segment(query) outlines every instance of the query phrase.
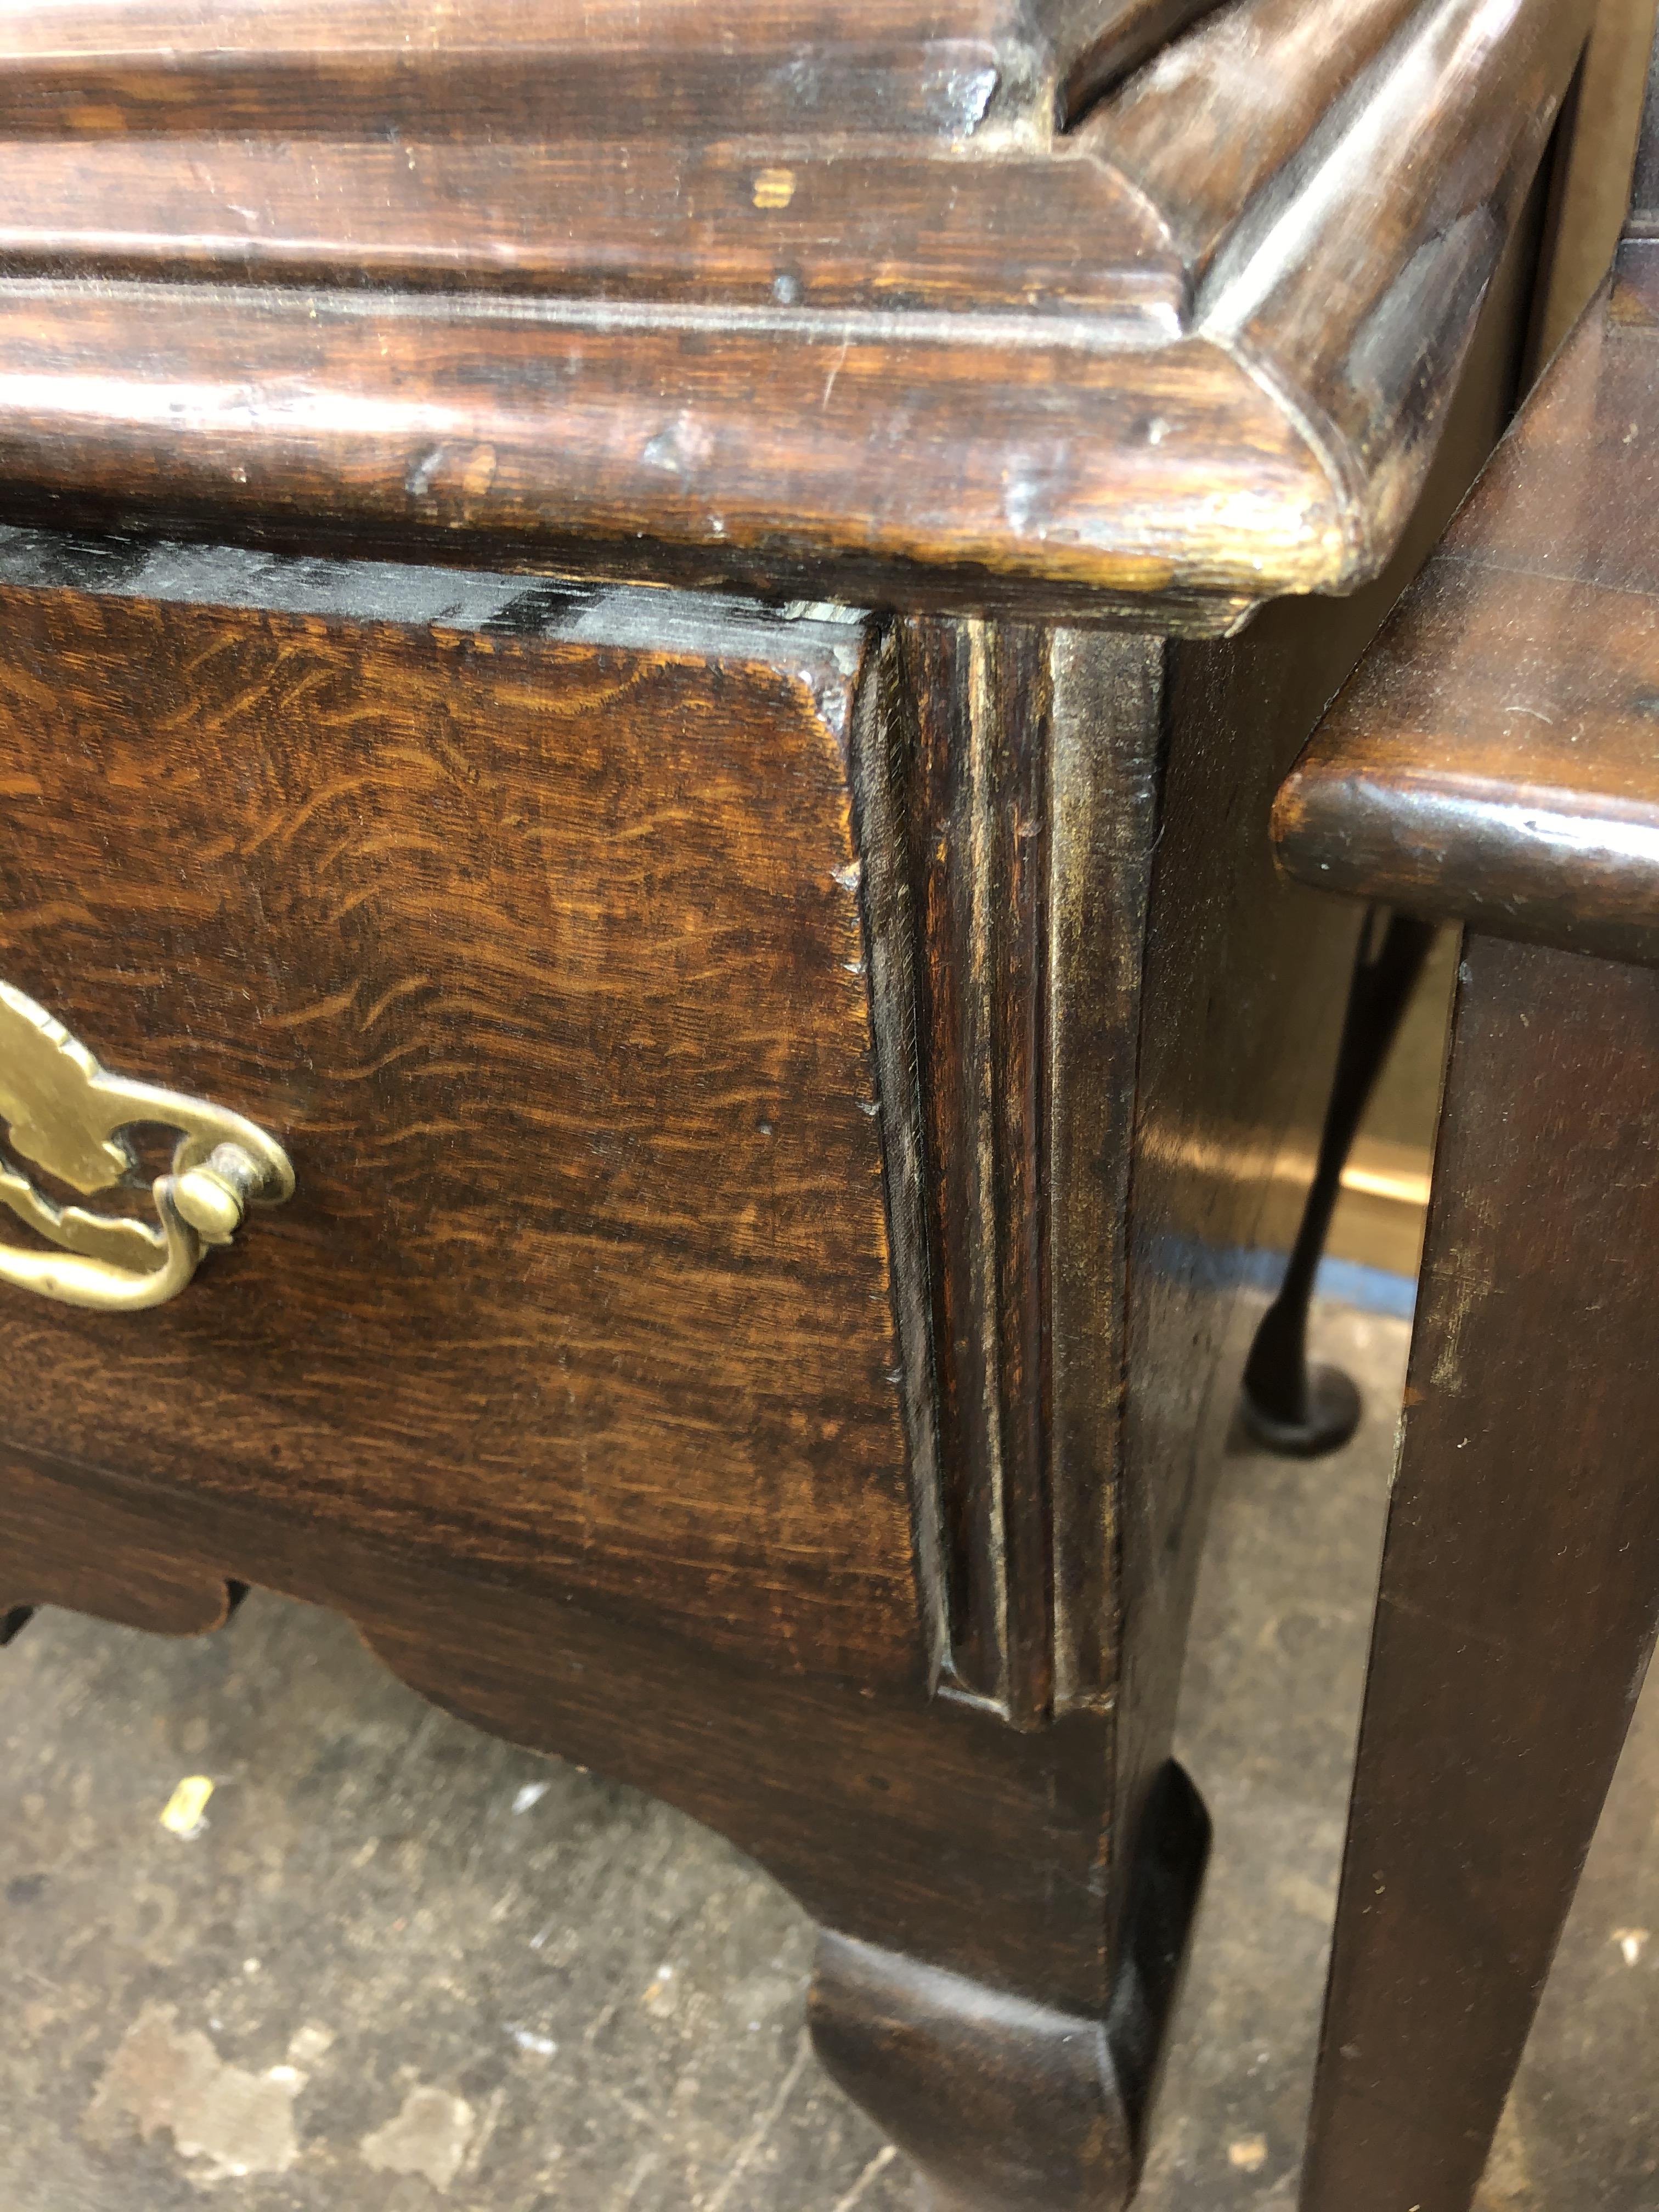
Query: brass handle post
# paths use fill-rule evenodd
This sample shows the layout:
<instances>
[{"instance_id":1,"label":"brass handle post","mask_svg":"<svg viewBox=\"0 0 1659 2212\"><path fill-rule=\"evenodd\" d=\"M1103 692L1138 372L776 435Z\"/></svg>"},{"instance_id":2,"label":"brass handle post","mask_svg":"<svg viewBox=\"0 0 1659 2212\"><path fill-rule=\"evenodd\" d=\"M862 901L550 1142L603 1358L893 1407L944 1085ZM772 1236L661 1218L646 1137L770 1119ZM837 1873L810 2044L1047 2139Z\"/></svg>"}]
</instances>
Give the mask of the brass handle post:
<instances>
[{"instance_id":1,"label":"brass handle post","mask_svg":"<svg viewBox=\"0 0 1659 2212\"><path fill-rule=\"evenodd\" d=\"M187 1095L112 1075L44 1008L8 983L0 982L0 1121L6 1124L11 1152L85 1196L136 1183L137 1164L127 1132L140 1125L161 1125L179 1133L170 1171L152 1182L155 1222L57 1202L15 1161L0 1153L0 1201L55 1249L43 1250L0 1243L0 1281L70 1305L104 1311L132 1311L164 1304L190 1283L208 1248L229 1244L251 1205L279 1203L294 1191L294 1171L282 1145L242 1115Z\"/></svg>"}]
</instances>

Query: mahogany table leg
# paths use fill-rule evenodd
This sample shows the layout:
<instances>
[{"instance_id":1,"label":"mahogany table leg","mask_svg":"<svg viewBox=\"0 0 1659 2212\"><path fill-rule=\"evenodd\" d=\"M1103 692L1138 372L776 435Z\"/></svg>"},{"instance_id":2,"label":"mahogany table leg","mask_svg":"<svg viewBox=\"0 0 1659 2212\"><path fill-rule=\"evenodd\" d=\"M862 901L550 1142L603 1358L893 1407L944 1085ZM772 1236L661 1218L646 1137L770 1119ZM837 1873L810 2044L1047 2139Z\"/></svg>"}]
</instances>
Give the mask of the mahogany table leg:
<instances>
[{"instance_id":1,"label":"mahogany table leg","mask_svg":"<svg viewBox=\"0 0 1659 2212\"><path fill-rule=\"evenodd\" d=\"M1659 1249L1659 973L1475 937L1467 945L1407 1392L1401 1463L1390 1513L1304 2186L1302 2212L1464 2212L1470 2204L1622 1744L1659 1618L1659 1366L1654 1357L1653 1254Z\"/></svg>"},{"instance_id":2,"label":"mahogany table leg","mask_svg":"<svg viewBox=\"0 0 1659 2212\"><path fill-rule=\"evenodd\" d=\"M1403 915L1387 916L1376 909L1361 938L1314 1176L1283 1284L1257 1329L1244 1376L1243 1407L1247 1425L1261 1444L1288 1455L1315 1456L1340 1449L1353 1433L1360 1416L1359 1396L1349 1377L1337 1368L1308 1364L1307 1342L1310 1301L1340 1191L1341 1176L1365 1109L1432 944L1434 926Z\"/></svg>"}]
</instances>

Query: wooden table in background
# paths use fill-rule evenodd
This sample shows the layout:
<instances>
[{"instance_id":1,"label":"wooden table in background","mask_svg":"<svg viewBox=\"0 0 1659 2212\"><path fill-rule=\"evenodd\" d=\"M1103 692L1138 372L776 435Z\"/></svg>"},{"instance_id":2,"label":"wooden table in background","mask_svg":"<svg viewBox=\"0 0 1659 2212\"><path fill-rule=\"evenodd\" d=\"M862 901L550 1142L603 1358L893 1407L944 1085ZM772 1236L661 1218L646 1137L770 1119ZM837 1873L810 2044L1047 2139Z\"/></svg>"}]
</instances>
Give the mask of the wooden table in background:
<instances>
[{"instance_id":1,"label":"wooden table in background","mask_svg":"<svg viewBox=\"0 0 1659 2212\"><path fill-rule=\"evenodd\" d=\"M1432 919L1467 923L1396 1483L1392 1498L1303 2202L1307 2212L1468 2212L1613 1771L1659 1626L1659 1357L1653 1340L1659 1176L1659 49L1656 49L1631 214L1610 286L1587 313L1286 785L1274 821L1283 859L1302 877Z\"/></svg>"}]
</instances>

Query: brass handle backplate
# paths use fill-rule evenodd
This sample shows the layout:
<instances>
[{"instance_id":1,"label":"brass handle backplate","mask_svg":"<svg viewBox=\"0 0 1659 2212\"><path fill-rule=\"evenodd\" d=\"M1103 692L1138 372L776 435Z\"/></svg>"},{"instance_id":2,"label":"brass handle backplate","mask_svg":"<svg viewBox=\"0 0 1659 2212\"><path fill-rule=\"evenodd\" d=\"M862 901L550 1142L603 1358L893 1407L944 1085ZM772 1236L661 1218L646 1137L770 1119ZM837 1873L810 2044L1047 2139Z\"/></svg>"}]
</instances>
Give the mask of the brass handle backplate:
<instances>
[{"instance_id":1,"label":"brass handle backplate","mask_svg":"<svg viewBox=\"0 0 1659 2212\"><path fill-rule=\"evenodd\" d=\"M229 1110L174 1091L112 1075L46 1011L14 988L0 981L0 1119L8 1127L10 1150L82 1196L141 1184L137 1160L126 1133L137 1126L160 1125L179 1133L170 1171L153 1182L155 1222L58 1203L0 1152L0 1202L57 1249L43 1251L0 1243L0 1280L67 1304L103 1310L132 1310L164 1304L190 1282L208 1246L228 1243L251 1203L279 1203L294 1191L294 1172L283 1146L256 1125Z\"/></svg>"}]
</instances>

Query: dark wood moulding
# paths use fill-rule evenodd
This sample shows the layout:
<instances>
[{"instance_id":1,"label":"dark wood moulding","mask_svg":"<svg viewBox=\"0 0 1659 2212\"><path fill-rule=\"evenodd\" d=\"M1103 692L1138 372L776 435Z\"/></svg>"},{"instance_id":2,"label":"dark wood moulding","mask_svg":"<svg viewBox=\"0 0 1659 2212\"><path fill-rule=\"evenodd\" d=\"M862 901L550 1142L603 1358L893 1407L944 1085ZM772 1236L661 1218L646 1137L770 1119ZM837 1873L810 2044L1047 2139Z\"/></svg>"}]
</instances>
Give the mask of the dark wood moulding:
<instances>
[{"instance_id":1,"label":"dark wood moulding","mask_svg":"<svg viewBox=\"0 0 1659 2212\"><path fill-rule=\"evenodd\" d=\"M556 18L500 0L462 33L410 24L407 10L282 5L179 25L172 9L58 8L0 32L0 128L15 146L0 247L0 477L37 518L223 520L322 539L330 527L552 566L579 556L693 580L841 595L866 605L1066 611L1178 630L1224 631L1269 596L1349 589L1382 568L1418 492L1482 301L1541 152L1589 16L1582 0L1248 0L1218 12L1187 5L908 7L742 8L742 64L724 54L729 8L598 8Z\"/></svg>"}]
</instances>

